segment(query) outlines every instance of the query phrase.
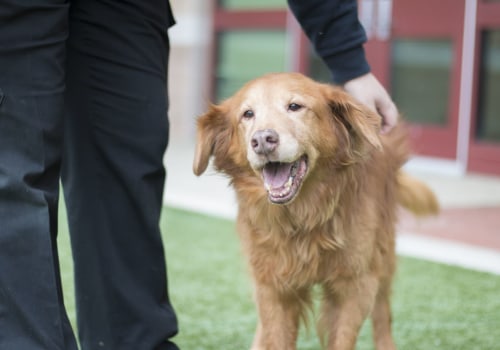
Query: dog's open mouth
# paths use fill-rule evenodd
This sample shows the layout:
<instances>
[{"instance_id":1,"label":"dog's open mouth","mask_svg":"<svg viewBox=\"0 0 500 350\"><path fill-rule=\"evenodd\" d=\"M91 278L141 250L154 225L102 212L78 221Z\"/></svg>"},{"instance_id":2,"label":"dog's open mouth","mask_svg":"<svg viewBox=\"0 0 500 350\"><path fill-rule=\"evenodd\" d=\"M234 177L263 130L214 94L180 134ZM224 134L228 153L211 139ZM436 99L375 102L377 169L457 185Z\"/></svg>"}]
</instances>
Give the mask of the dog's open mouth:
<instances>
[{"instance_id":1,"label":"dog's open mouth","mask_svg":"<svg viewBox=\"0 0 500 350\"><path fill-rule=\"evenodd\" d=\"M283 204L292 200L298 192L303 179L307 171L307 157L304 155L297 160L290 163L274 162L270 162L265 165L262 172L265 186L268 193L268 197L271 202L279 204Z\"/></svg>"}]
</instances>

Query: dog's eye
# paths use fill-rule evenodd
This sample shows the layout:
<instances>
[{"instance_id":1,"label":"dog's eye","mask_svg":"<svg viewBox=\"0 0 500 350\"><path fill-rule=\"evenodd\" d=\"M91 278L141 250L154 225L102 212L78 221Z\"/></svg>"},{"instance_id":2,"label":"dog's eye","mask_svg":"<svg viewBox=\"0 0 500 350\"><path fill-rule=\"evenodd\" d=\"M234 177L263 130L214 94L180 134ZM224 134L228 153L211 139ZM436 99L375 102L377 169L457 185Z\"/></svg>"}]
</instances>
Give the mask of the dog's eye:
<instances>
[{"instance_id":1,"label":"dog's eye","mask_svg":"<svg viewBox=\"0 0 500 350\"><path fill-rule=\"evenodd\" d=\"M296 111L297 111L304 107L303 106L299 104L295 103L290 103L288 106L288 110L291 111L295 112Z\"/></svg>"},{"instance_id":2,"label":"dog's eye","mask_svg":"<svg viewBox=\"0 0 500 350\"><path fill-rule=\"evenodd\" d=\"M250 119L254 117L254 112L251 110L246 110L243 114L243 118L248 119Z\"/></svg>"}]
</instances>

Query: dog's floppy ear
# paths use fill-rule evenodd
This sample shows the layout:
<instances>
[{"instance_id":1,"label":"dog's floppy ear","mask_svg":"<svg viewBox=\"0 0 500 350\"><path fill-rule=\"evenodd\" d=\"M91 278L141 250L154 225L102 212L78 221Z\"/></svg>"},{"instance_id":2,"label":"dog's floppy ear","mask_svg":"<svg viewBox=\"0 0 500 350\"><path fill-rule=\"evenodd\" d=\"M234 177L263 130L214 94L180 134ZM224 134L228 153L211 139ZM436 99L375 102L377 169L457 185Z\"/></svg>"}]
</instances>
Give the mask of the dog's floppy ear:
<instances>
[{"instance_id":1,"label":"dog's floppy ear","mask_svg":"<svg viewBox=\"0 0 500 350\"><path fill-rule=\"evenodd\" d=\"M210 157L213 155L217 143L221 136L226 134L228 129L228 123L223 111L222 106L214 105L210 105L208 111L199 117L197 121L197 132L195 152L193 164L193 171L195 175L199 176L205 171L208 165Z\"/></svg>"},{"instance_id":2,"label":"dog's floppy ear","mask_svg":"<svg viewBox=\"0 0 500 350\"><path fill-rule=\"evenodd\" d=\"M375 112L364 106L338 87L330 86L325 86L326 97L331 111L333 115L344 127L354 141L361 139L366 141L378 150L382 148L379 135L382 118Z\"/></svg>"}]
</instances>

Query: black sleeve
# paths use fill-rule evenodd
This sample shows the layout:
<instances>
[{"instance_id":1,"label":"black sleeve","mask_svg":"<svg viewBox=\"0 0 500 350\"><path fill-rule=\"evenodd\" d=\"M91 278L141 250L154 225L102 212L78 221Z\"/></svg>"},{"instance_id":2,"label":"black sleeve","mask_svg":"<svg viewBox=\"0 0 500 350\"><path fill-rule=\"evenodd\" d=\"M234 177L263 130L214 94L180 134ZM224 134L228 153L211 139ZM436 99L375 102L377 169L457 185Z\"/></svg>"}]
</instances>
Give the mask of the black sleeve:
<instances>
[{"instance_id":1,"label":"black sleeve","mask_svg":"<svg viewBox=\"0 0 500 350\"><path fill-rule=\"evenodd\" d=\"M319 55L327 65L332 73L333 79L336 83L343 83L349 80L370 72L370 68L367 62L363 46L367 39L365 32L358 19L357 6L356 0L288 0L289 6Z\"/></svg>"}]
</instances>

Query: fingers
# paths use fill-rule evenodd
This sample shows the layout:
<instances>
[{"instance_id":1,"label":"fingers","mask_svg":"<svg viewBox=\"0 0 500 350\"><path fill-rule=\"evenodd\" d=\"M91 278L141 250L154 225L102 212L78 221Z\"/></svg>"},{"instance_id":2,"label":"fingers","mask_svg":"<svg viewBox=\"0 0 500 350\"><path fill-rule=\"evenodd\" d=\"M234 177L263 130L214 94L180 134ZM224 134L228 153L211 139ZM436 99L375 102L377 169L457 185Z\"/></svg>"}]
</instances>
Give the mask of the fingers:
<instances>
[{"instance_id":1,"label":"fingers","mask_svg":"<svg viewBox=\"0 0 500 350\"><path fill-rule=\"evenodd\" d=\"M376 109L378 113L382 116L382 120L381 133L384 134L390 132L395 125L397 124L399 115L398 111L393 101L388 97L382 100L378 103L376 103Z\"/></svg>"},{"instance_id":2,"label":"fingers","mask_svg":"<svg viewBox=\"0 0 500 350\"><path fill-rule=\"evenodd\" d=\"M344 83L344 89L359 101L377 112L382 118L381 133L387 133L397 124L399 113L395 105L390 96L382 85L373 74L369 73Z\"/></svg>"}]
</instances>

